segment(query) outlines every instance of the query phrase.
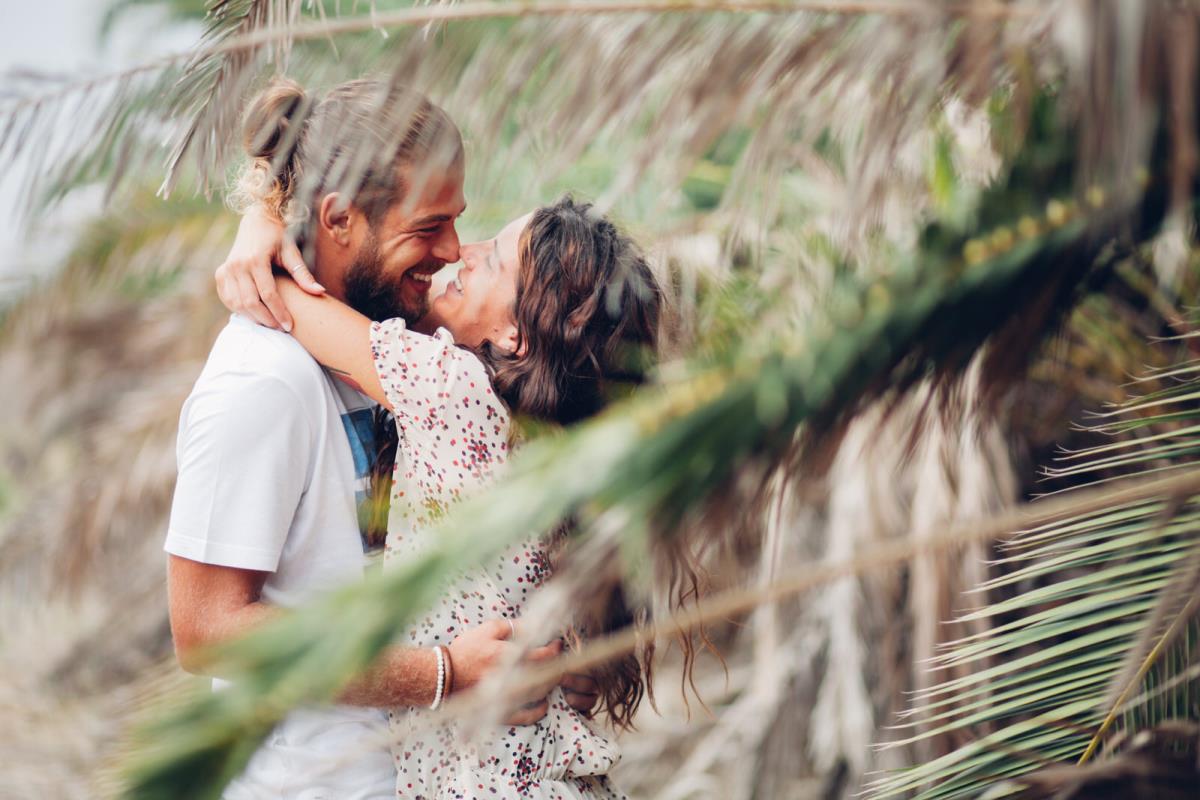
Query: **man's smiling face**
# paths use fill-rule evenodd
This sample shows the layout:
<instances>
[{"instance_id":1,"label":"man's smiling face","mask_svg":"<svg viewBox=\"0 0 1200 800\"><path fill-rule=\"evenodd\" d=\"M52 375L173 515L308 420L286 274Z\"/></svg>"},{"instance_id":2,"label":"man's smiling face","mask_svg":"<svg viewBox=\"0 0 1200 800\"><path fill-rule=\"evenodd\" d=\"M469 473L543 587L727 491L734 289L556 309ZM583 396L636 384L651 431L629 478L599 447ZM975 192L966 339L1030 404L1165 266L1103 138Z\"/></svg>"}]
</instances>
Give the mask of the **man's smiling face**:
<instances>
[{"instance_id":1,"label":"man's smiling face","mask_svg":"<svg viewBox=\"0 0 1200 800\"><path fill-rule=\"evenodd\" d=\"M345 273L345 299L347 303L372 319L379 320L400 316L411 323L426 313L431 277L448 263L459 260L459 242L454 223L466 208L463 187L463 170L461 163L444 174L425 178L420 186L411 187L404 199L392 205L375 224L368 227L355 258Z\"/></svg>"}]
</instances>

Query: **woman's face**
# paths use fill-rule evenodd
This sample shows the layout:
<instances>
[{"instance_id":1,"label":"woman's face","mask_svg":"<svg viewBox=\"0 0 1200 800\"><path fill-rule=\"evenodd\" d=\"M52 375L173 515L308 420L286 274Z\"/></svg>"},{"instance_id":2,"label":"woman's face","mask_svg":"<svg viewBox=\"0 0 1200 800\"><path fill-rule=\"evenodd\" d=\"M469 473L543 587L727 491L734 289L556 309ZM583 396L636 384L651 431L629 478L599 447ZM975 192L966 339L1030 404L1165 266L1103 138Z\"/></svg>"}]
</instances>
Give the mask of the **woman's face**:
<instances>
[{"instance_id":1,"label":"woman's face","mask_svg":"<svg viewBox=\"0 0 1200 800\"><path fill-rule=\"evenodd\" d=\"M485 241L460 245L461 264L455 279L451 280L444 291L432 301L429 312L421 321L421 328L429 330L442 325L449 330L457 343L476 348L487 340L496 348L512 351L516 347L517 333L515 320L513 316L519 270L518 247L521 235L532 216L532 212L508 223L494 238Z\"/></svg>"}]
</instances>

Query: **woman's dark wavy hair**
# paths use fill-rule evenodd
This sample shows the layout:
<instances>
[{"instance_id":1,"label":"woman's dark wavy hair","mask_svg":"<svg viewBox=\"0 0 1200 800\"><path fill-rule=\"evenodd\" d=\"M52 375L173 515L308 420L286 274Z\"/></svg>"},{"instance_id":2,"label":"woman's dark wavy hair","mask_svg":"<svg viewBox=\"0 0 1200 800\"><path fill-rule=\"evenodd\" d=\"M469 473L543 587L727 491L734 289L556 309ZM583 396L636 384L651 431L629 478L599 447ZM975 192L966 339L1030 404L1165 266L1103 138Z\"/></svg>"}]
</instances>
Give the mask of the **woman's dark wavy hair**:
<instances>
[{"instance_id":1,"label":"woman's dark wavy hair","mask_svg":"<svg viewBox=\"0 0 1200 800\"><path fill-rule=\"evenodd\" d=\"M643 383L656 349L663 294L637 244L602 215L568 195L554 204L536 209L521 236L518 248L519 265L514 312L519 344L512 354L484 346L485 361L490 366L496 391L514 412L566 425L595 414L618 387Z\"/></svg>"},{"instance_id":2,"label":"woman's dark wavy hair","mask_svg":"<svg viewBox=\"0 0 1200 800\"><path fill-rule=\"evenodd\" d=\"M634 241L588 204L567 197L535 211L522 234L518 249L519 264L514 310L519 345L511 352L502 352L485 343L480 354L489 367L498 394L514 413L566 425L594 415L622 388L643 383L657 351L663 292ZM612 660L593 672L600 689L600 707L618 727L628 727L641 699L649 690L653 645L648 643L640 652ZM580 604L571 636L575 641L605 634L644 620L645 610L631 606L619 580L608 580ZM551 549L561 552L565 546L561 530Z\"/></svg>"}]
</instances>

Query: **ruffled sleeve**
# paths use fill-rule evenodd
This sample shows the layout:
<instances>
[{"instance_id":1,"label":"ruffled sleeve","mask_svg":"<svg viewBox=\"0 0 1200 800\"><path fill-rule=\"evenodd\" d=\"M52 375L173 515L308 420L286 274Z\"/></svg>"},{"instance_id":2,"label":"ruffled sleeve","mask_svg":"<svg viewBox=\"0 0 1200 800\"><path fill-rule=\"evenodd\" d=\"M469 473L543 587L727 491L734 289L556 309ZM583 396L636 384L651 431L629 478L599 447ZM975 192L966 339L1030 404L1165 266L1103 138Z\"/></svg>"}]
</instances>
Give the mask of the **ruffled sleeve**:
<instances>
[{"instance_id":1,"label":"ruffled sleeve","mask_svg":"<svg viewBox=\"0 0 1200 800\"><path fill-rule=\"evenodd\" d=\"M484 478L495 464L506 460L509 429L509 416L496 396L483 363L473 353L456 346L449 331L441 327L433 337L409 331L402 318L372 324L370 336L374 365L384 392L394 412L398 428L410 445L417 448L422 459L430 459L431 451L445 453L450 462L435 465L438 471L444 470L452 474L465 472L477 479ZM430 438L438 445L432 448L421 445Z\"/></svg>"}]
</instances>

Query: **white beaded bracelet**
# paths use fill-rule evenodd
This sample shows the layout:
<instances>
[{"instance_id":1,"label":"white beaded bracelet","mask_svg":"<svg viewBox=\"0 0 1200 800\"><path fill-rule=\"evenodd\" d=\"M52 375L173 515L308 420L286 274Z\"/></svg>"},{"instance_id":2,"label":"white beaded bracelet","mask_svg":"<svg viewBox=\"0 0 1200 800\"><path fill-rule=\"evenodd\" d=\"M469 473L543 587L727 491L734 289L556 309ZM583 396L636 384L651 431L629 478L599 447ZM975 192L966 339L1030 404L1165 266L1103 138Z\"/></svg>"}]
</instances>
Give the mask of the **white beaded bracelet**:
<instances>
[{"instance_id":1,"label":"white beaded bracelet","mask_svg":"<svg viewBox=\"0 0 1200 800\"><path fill-rule=\"evenodd\" d=\"M444 692L446 672L444 658L442 651L440 647L433 648L437 661L437 682L434 700L430 707L430 710L437 710L441 703Z\"/></svg>"}]
</instances>

